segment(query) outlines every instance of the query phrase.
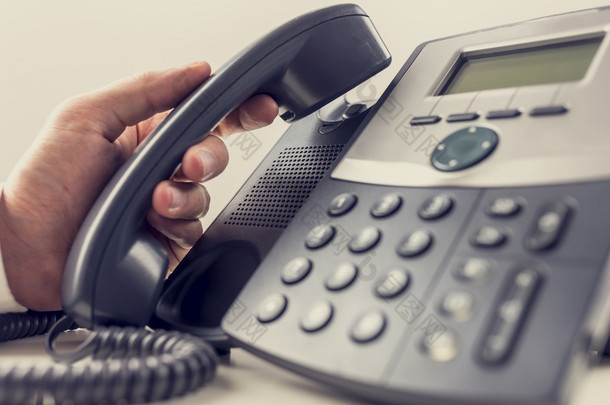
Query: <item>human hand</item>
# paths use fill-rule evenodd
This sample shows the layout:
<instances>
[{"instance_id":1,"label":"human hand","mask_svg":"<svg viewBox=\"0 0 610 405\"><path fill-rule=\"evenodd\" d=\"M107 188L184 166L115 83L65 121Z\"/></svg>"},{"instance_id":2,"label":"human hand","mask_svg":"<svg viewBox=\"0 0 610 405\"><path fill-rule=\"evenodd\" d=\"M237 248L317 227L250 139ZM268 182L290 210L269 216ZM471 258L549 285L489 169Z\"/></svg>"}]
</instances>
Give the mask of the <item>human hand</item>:
<instances>
[{"instance_id":1,"label":"human hand","mask_svg":"<svg viewBox=\"0 0 610 405\"><path fill-rule=\"evenodd\" d=\"M206 62L184 67L145 73L62 103L49 118L36 141L11 174L0 195L0 242L9 286L19 304L35 310L52 310L60 308L61 285L64 267L71 245L86 214L105 185L120 166L165 117L171 108L210 76L210 67ZM248 100L224 119L214 131L201 143L192 147L184 154L181 166L173 179L161 182L154 190L151 209L146 216L152 232L160 239L170 255L170 272L176 266L202 234L202 226L199 220L207 211L210 197L201 182L211 179L223 171L229 161L225 144L216 137L261 127L272 122L278 111L275 103L269 96L259 95Z\"/></svg>"}]
</instances>

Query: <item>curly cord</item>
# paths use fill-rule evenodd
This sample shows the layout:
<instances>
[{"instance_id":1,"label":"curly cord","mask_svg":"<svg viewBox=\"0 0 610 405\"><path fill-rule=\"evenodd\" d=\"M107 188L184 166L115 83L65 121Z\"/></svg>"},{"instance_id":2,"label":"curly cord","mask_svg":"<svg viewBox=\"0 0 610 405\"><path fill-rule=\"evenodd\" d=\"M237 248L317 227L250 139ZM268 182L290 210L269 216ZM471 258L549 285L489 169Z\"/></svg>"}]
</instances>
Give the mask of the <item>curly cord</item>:
<instances>
[{"instance_id":1,"label":"curly cord","mask_svg":"<svg viewBox=\"0 0 610 405\"><path fill-rule=\"evenodd\" d=\"M0 404L34 403L51 397L55 404L103 404L148 402L164 400L185 394L199 388L213 379L217 364L217 357L212 347L206 342L193 336L178 332L152 331L130 327L110 327L94 331L76 351L66 354L54 352L53 342L61 332L75 325L68 318L62 318L52 330L48 317L42 315L39 320L20 321L17 326L1 327L2 332L7 329L13 337L33 336L35 332L49 331L47 349L54 357L71 362L90 355L91 361L75 364L58 363L51 365L0 367Z\"/></svg>"}]
</instances>

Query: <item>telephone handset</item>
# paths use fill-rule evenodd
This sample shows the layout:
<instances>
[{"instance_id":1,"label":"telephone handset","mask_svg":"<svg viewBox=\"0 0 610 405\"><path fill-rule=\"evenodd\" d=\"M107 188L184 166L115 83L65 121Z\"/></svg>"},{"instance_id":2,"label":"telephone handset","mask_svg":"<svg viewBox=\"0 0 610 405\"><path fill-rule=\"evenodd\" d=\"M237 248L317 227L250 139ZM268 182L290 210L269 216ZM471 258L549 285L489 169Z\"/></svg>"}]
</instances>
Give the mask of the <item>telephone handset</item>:
<instances>
[{"instance_id":1,"label":"telephone handset","mask_svg":"<svg viewBox=\"0 0 610 405\"><path fill-rule=\"evenodd\" d=\"M178 105L121 168L101 194L80 229L66 264L62 295L63 308L80 326L89 327L105 324L145 325L150 319L162 289L168 260L164 251L155 239L144 230L143 222L155 185L172 175L187 148L201 141L225 115L254 93L268 93L279 105L281 118L290 122L306 116L386 67L392 59L368 17L357 5L334 6L304 15L280 27L249 47L209 79Z\"/></svg>"}]
</instances>

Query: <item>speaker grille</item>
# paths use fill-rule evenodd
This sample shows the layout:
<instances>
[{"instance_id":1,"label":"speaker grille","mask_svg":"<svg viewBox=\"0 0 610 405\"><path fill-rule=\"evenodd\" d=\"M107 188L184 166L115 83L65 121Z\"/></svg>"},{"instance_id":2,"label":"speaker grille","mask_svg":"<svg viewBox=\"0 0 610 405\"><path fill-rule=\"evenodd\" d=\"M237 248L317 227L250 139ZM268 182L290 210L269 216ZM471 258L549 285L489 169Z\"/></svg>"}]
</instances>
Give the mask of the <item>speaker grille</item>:
<instances>
[{"instance_id":1,"label":"speaker grille","mask_svg":"<svg viewBox=\"0 0 610 405\"><path fill-rule=\"evenodd\" d=\"M344 148L345 144L334 144L286 148L282 151L230 215L224 223L226 225L265 227L270 228L283 228L287 226L313 190L324 176L334 161Z\"/></svg>"}]
</instances>

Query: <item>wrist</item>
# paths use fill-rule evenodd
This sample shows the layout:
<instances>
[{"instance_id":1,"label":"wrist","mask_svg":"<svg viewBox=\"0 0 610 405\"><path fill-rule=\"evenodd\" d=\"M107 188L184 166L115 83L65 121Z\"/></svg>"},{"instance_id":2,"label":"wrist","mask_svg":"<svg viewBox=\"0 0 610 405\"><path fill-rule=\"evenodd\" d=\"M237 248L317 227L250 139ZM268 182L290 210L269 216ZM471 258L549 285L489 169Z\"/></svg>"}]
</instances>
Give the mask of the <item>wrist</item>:
<instances>
[{"instance_id":1,"label":"wrist","mask_svg":"<svg viewBox=\"0 0 610 405\"><path fill-rule=\"evenodd\" d=\"M2 253L2 243L0 242L0 313L13 312L21 312L27 309L21 305L16 301L13 293L9 286L6 274L3 256ZM4 198L2 194L3 184L0 184L0 239L6 232L6 227L2 220L4 216L1 211L3 211L2 206Z\"/></svg>"}]
</instances>

